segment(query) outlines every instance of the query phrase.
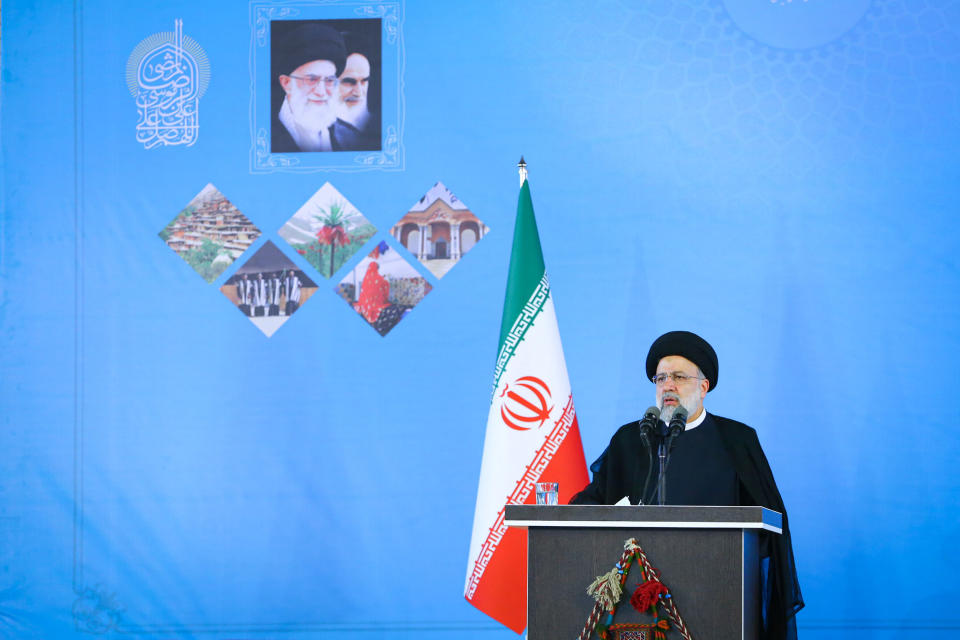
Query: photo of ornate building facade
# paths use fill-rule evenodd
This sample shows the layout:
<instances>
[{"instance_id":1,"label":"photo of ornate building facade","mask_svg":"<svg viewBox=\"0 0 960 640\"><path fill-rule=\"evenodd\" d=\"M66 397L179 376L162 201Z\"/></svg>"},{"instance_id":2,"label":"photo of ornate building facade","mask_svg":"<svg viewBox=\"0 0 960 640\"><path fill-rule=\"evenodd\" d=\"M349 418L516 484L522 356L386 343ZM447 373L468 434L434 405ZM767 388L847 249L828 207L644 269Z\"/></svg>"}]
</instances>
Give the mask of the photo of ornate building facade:
<instances>
[{"instance_id":1,"label":"photo of ornate building facade","mask_svg":"<svg viewBox=\"0 0 960 640\"><path fill-rule=\"evenodd\" d=\"M438 181L391 229L391 234L427 268L439 279L446 273L478 242L489 232L489 228L477 217L451 191Z\"/></svg>"}]
</instances>

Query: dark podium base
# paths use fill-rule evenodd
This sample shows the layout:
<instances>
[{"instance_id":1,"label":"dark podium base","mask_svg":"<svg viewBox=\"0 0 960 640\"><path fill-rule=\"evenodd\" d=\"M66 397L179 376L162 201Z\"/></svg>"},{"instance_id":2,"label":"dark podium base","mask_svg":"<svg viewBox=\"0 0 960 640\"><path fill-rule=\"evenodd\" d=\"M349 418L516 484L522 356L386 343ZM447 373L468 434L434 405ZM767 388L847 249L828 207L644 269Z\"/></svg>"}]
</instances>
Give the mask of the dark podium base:
<instances>
[{"instance_id":1,"label":"dark podium base","mask_svg":"<svg viewBox=\"0 0 960 640\"><path fill-rule=\"evenodd\" d=\"M694 638L714 640L757 639L760 625L758 533L763 529L779 532L779 517L775 524L765 523L761 511L776 517L780 514L752 507L635 507L577 506L543 507L521 506L507 507L507 524L528 527L528 640L576 639L592 610L594 602L585 589L596 577L609 571L620 558L625 540L635 537L655 568L661 570L661 579L670 590L679 611ZM636 561L630 570L614 622L652 622L652 618L634 611L628 599L642 578ZM671 629L667 638L681 637Z\"/></svg>"}]
</instances>

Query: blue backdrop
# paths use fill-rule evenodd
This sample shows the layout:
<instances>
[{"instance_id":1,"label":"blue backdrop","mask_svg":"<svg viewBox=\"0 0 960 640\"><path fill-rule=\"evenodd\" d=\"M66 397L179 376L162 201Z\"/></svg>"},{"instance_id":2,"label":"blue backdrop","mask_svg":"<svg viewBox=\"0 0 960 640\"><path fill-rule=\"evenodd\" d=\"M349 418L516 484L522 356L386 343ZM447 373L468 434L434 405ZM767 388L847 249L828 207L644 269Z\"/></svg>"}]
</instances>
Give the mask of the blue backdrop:
<instances>
[{"instance_id":1,"label":"blue backdrop","mask_svg":"<svg viewBox=\"0 0 960 640\"><path fill-rule=\"evenodd\" d=\"M254 92L268 91L270 77L256 74L256 9L270 3L8 0L2 14L2 215L0 221L0 636L15 638L121 637L314 638L337 636L515 638L466 603L462 591L517 194L516 161L525 155L588 462L598 455L617 426L636 417L654 396L642 366L650 341L664 331L683 327L705 336L720 354L720 377L706 407L756 427L790 512L805 609L797 616L801 636L815 638L951 637L957 632L958 458L960 322L959 207L960 2L949 0L661 0L642 2L276 2L274 19L291 9L327 18L388 17L395 39L384 44L384 125L394 123L398 137L388 162L361 166L345 154L317 169L261 171L255 165ZM490 233L441 280L422 271L435 288L388 336L380 337L331 290L438 179L490 227ZM176 19L209 58L209 85L200 99L197 142L146 149L134 136L138 110L124 74L132 50L149 35L172 30ZM208 284L156 236L207 182L212 183L264 233L214 284ZM328 180L379 229L369 245L327 281L285 244L276 231ZM217 289L268 239L319 284L319 291L270 339L245 320Z\"/></svg>"}]
</instances>

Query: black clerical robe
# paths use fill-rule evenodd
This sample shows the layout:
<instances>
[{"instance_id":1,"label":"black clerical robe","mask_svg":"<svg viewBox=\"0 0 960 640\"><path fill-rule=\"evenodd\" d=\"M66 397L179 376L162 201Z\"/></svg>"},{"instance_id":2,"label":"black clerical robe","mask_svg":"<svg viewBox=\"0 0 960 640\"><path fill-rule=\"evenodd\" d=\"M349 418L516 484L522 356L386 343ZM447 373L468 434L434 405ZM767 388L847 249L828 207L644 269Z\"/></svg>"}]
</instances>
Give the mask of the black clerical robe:
<instances>
[{"instance_id":1,"label":"black clerical robe","mask_svg":"<svg viewBox=\"0 0 960 640\"><path fill-rule=\"evenodd\" d=\"M347 151L380 150L380 137L378 131L361 131L350 123L338 118L328 128L331 145L331 151ZM276 115L272 121L271 136L271 153L279 153L302 152L293 137Z\"/></svg>"},{"instance_id":2,"label":"black clerical robe","mask_svg":"<svg viewBox=\"0 0 960 640\"><path fill-rule=\"evenodd\" d=\"M672 504L693 504L687 499L697 499L699 504L726 504L763 506L779 512L783 515L782 535L767 536L763 541L764 555L770 555L769 569L763 583L764 628L763 637L768 640L789 640L796 638L795 615L804 605L797 578L786 509L755 431L747 425L708 413L703 422L693 430L680 436L673 454L684 456L679 473L672 460L668 468L667 503ZM647 448L640 437L639 420L622 426L614 435L608 447L592 465L593 481L571 499L570 504L614 504L627 495L634 504L640 499L650 466ZM684 439L696 435L696 450L679 454ZM698 457L705 473L693 475L688 471L697 468ZM649 488L656 483L656 455ZM711 451L710 442L719 443L719 447ZM726 502L726 498L736 498L733 503Z\"/></svg>"}]
</instances>

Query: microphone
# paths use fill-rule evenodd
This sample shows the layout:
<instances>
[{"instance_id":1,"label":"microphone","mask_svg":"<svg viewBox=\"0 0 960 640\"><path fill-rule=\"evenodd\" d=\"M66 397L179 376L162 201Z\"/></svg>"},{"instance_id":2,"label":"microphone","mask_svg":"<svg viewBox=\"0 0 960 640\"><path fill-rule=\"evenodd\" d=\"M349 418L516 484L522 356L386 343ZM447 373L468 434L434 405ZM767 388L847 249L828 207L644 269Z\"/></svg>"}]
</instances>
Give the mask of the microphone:
<instances>
[{"instance_id":1,"label":"microphone","mask_svg":"<svg viewBox=\"0 0 960 640\"><path fill-rule=\"evenodd\" d=\"M655 406L649 406L639 424L640 428L641 438L649 448L650 444L649 436L653 433L657 426L661 412L659 408Z\"/></svg>"},{"instance_id":2,"label":"microphone","mask_svg":"<svg viewBox=\"0 0 960 640\"><path fill-rule=\"evenodd\" d=\"M655 406L649 406L639 424L641 438L647 450L648 456L648 469L642 490L638 500L638 504L644 504L652 475L653 465L653 451L650 437L657 429L661 412L659 408Z\"/></svg>"},{"instance_id":3,"label":"microphone","mask_svg":"<svg viewBox=\"0 0 960 640\"><path fill-rule=\"evenodd\" d=\"M678 406L668 425L668 438L672 439L684 431L688 415L688 411L683 406Z\"/></svg>"}]
</instances>

